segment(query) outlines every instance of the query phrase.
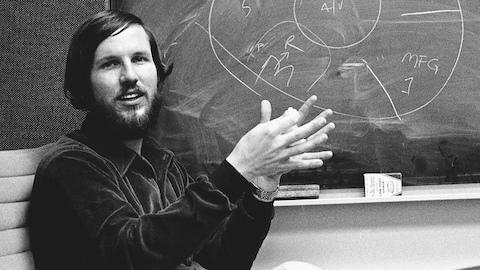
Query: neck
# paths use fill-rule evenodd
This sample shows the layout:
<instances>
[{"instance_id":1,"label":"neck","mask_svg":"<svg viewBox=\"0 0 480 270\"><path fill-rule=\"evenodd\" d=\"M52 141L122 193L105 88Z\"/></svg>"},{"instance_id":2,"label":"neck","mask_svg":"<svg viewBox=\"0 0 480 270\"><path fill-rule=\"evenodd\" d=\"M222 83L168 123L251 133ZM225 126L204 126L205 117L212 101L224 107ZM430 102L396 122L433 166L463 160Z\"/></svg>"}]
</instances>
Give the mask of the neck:
<instances>
[{"instance_id":1,"label":"neck","mask_svg":"<svg viewBox=\"0 0 480 270\"><path fill-rule=\"evenodd\" d=\"M133 150L140 155L142 146L143 142L143 139L133 139L131 140L123 140L122 143L129 148Z\"/></svg>"}]
</instances>

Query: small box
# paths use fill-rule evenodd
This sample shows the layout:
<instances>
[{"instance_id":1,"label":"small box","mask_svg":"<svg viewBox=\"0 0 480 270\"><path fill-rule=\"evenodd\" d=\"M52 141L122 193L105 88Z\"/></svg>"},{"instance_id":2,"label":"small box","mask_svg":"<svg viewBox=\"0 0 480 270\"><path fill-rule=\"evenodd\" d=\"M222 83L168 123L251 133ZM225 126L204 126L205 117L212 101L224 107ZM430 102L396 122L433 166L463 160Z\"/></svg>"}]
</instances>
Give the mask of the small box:
<instances>
[{"instance_id":1,"label":"small box","mask_svg":"<svg viewBox=\"0 0 480 270\"><path fill-rule=\"evenodd\" d=\"M402 173L364 173L365 193L365 197L380 197L397 196L402 194Z\"/></svg>"}]
</instances>

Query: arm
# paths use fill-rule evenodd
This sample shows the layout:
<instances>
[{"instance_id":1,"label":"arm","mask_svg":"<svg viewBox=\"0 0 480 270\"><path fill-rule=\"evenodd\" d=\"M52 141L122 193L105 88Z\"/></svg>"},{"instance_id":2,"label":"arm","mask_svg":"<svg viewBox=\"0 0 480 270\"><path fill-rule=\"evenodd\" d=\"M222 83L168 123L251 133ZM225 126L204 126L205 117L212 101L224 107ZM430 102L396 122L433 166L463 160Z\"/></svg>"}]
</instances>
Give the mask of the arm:
<instances>
[{"instance_id":1,"label":"arm","mask_svg":"<svg viewBox=\"0 0 480 270\"><path fill-rule=\"evenodd\" d=\"M206 242L220 225L237 208L229 201L238 199L246 188L245 179L228 171L237 172L232 168L226 168L226 174L230 177L210 181L200 180L189 185L184 195L164 209L147 211L145 207L139 206L135 201L146 200L153 183L145 182L146 186L142 192L135 194L116 169L114 165L92 153L81 151L67 151L52 160L47 167L39 171L38 177L42 179L36 188L43 189L46 199L60 195L51 192L59 189L63 194L59 197L66 197L68 201L49 205L43 210L52 212L50 224L58 227L58 233L52 232L55 237L67 228L80 228L71 232L84 237L80 240L92 243L95 247L89 247L90 250L99 250L104 260L110 263L114 269L128 269L132 266L136 269L171 269L184 262ZM187 174L179 163L174 163L168 173L178 176ZM65 215L58 215L59 212L78 217L79 225L73 218L65 223ZM222 180L221 192L212 184ZM85 229L88 235L83 236ZM155 196L151 198L154 203Z\"/></svg>"},{"instance_id":2,"label":"arm","mask_svg":"<svg viewBox=\"0 0 480 270\"><path fill-rule=\"evenodd\" d=\"M270 122L271 108L267 101L262 102L262 117L259 125L243 137L227 159L237 171L247 179L266 190L275 189L278 185L282 174L292 169L311 168L318 167L323 164L323 160L332 157L331 151L306 153L319 145L327 139L327 133L334 128L333 123L326 124L326 119L332 112L328 110L323 112L313 120L304 126L300 126L316 99L313 95L298 111L292 109L288 110L284 115ZM273 214L273 202L262 202L258 200L250 192L246 192L243 198L239 203L239 208L232 215L213 240L206 245L196 257L198 261L209 269L250 269L261 245L268 232Z\"/></svg>"},{"instance_id":3,"label":"arm","mask_svg":"<svg viewBox=\"0 0 480 270\"><path fill-rule=\"evenodd\" d=\"M233 270L246 270L250 269L267 234L274 214L273 202L261 202L254 198L251 192L245 192L243 196L237 203L238 207L226 221L225 223L221 225L215 234L202 248L199 253L195 255L194 260L198 262L203 266L210 270L232 269ZM218 169L212 176L215 180L221 173Z\"/></svg>"}]
</instances>

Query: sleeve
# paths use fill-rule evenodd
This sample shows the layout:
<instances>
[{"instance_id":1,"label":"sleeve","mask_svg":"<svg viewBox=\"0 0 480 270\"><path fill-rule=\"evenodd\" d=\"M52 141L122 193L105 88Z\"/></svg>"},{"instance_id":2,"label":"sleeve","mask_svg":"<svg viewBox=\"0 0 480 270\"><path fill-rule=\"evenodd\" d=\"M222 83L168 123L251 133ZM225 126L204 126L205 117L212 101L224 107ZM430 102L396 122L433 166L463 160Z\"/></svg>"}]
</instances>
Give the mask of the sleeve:
<instances>
[{"instance_id":1,"label":"sleeve","mask_svg":"<svg viewBox=\"0 0 480 270\"><path fill-rule=\"evenodd\" d=\"M43 172L41 177L55 182L62 191L85 228L105 260L110 263L113 269L172 269L184 262L202 247L238 207L230 202L239 198L245 189L245 184L234 177L225 177L215 179L216 186L206 179L194 182L187 187L183 196L163 210L153 214L143 214L135 205L130 203L132 194L126 194L120 187L122 183L121 175L109 161L97 156L93 153L78 151L68 151L50 162ZM229 225L228 230L237 228ZM233 215L230 219L236 219Z\"/></svg>"},{"instance_id":2,"label":"sleeve","mask_svg":"<svg viewBox=\"0 0 480 270\"><path fill-rule=\"evenodd\" d=\"M250 269L263 242L269 230L271 222L274 216L273 202L261 202L254 198L251 192L245 192L242 197L237 203L238 207L228 219L222 224L214 235L202 248L195 256L194 260L198 262L203 266L210 270L231 269ZM229 163L225 161L213 174L211 180L214 184L218 182L222 183L222 179L229 177L239 177L246 181Z\"/></svg>"}]
</instances>

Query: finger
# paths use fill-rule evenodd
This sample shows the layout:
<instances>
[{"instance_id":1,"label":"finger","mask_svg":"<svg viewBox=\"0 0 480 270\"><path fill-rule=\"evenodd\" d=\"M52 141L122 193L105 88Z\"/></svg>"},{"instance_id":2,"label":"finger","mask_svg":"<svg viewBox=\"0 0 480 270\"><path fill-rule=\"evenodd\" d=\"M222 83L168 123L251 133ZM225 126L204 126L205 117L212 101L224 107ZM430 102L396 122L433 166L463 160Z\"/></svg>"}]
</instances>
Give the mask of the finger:
<instances>
[{"instance_id":1,"label":"finger","mask_svg":"<svg viewBox=\"0 0 480 270\"><path fill-rule=\"evenodd\" d=\"M290 131L290 132L283 134L286 145L290 145L294 143L303 139L308 138L315 134L324 127L327 123L326 119L324 118L315 118L309 122L297 128Z\"/></svg>"},{"instance_id":2,"label":"finger","mask_svg":"<svg viewBox=\"0 0 480 270\"><path fill-rule=\"evenodd\" d=\"M300 108L298 111L300 114L300 118L298 124L300 125L305 119L309 113L310 109L312 108L314 103L317 101L317 97L315 95L311 95Z\"/></svg>"},{"instance_id":3,"label":"finger","mask_svg":"<svg viewBox=\"0 0 480 270\"><path fill-rule=\"evenodd\" d=\"M261 116L260 123L265 123L270 121L271 119L271 111L272 111L271 107L271 103L267 100L263 100L261 103Z\"/></svg>"},{"instance_id":4,"label":"finger","mask_svg":"<svg viewBox=\"0 0 480 270\"><path fill-rule=\"evenodd\" d=\"M306 141L306 139L302 139L300 140L295 142L290 145L290 147L297 145Z\"/></svg>"},{"instance_id":5,"label":"finger","mask_svg":"<svg viewBox=\"0 0 480 270\"><path fill-rule=\"evenodd\" d=\"M333 152L331 151L321 151L319 152L309 152L301 154L291 157L291 160L312 160L316 159L327 160L333 157Z\"/></svg>"},{"instance_id":6,"label":"finger","mask_svg":"<svg viewBox=\"0 0 480 270\"><path fill-rule=\"evenodd\" d=\"M317 168L323 166L325 161L329 159L333 156L333 151L320 151L322 152L308 153L304 153L290 158L286 164L285 164L284 168L290 170L308 169Z\"/></svg>"},{"instance_id":7,"label":"finger","mask_svg":"<svg viewBox=\"0 0 480 270\"><path fill-rule=\"evenodd\" d=\"M335 127L335 124L331 122L330 122L318 131L312 135L311 135L306 139L309 140L313 138L322 134L327 134L332 131Z\"/></svg>"},{"instance_id":8,"label":"finger","mask_svg":"<svg viewBox=\"0 0 480 270\"><path fill-rule=\"evenodd\" d=\"M318 168L324 165L324 159L301 159L303 160L295 159L291 158L289 161L279 166L280 167L279 169L283 171L288 171L308 169Z\"/></svg>"},{"instance_id":9,"label":"finger","mask_svg":"<svg viewBox=\"0 0 480 270\"><path fill-rule=\"evenodd\" d=\"M288 108L281 116L271 121L270 122L271 126L271 130L273 134L278 134L289 133L289 131L297 130L297 126L305 119L306 115L314 102L316 101L316 96L313 96L308 99L300 109L303 112L300 112L292 108ZM299 140L307 137L304 134L304 137L300 137ZM271 110L271 107L268 108Z\"/></svg>"},{"instance_id":10,"label":"finger","mask_svg":"<svg viewBox=\"0 0 480 270\"><path fill-rule=\"evenodd\" d=\"M323 111L315 118L321 118L319 117L326 118L332 115L333 113L334 112L330 109L327 109Z\"/></svg>"},{"instance_id":11,"label":"finger","mask_svg":"<svg viewBox=\"0 0 480 270\"><path fill-rule=\"evenodd\" d=\"M273 135L284 134L288 133L288 132L296 129L297 128L293 128L297 125L298 120L300 117L298 111L292 108L289 108L279 117L269 122L269 130Z\"/></svg>"},{"instance_id":12,"label":"finger","mask_svg":"<svg viewBox=\"0 0 480 270\"><path fill-rule=\"evenodd\" d=\"M298 144L294 146L287 148L279 155L282 159L283 158L291 157L303 154L311 151L325 143L328 139L328 135L326 134L323 134L316 136L309 140L307 140L303 143Z\"/></svg>"}]
</instances>

